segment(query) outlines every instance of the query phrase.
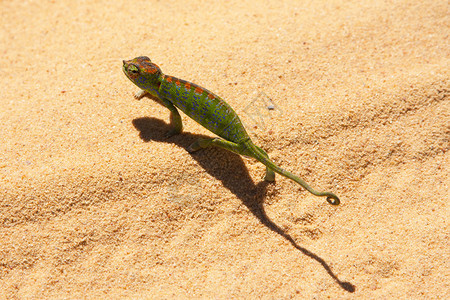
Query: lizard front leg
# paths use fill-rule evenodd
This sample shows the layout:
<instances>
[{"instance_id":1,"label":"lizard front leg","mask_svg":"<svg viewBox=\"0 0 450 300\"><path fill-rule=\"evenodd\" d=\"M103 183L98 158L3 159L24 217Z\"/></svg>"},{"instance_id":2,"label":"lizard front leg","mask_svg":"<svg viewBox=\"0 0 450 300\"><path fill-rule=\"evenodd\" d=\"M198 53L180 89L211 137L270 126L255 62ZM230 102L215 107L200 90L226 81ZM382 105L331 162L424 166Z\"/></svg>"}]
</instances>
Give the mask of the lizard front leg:
<instances>
[{"instance_id":1,"label":"lizard front leg","mask_svg":"<svg viewBox=\"0 0 450 300\"><path fill-rule=\"evenodd\" d=\"M170 123L174 128L165 134L169 138L173 136L181 133L183 128L182 123L181 117L176 107L168 100L164 98L159 94L156 95L158 96L153 96L152 94L145 90L141 89L134 95L135 99L139 100L145 96L147 96L151 98L156 101L160 99L163 104L163 105L169 109L171 113L170 118Z\"/></svg>"},{"instance_id":2,"label":"lizard front leg","mask_svg":"<svg viewBox=\"0 0 450 300\"><path fill-rule=\"evenodd\" d=\"M168 132L167 131L166 137L169 138L173 136L181 133L183 128L182 121L181 117L177 109L171 102L166 99L161 97L160 99L164 105L165 106L169 109L171 113L170 118L170 123L172 127L173 125L173 129Z\"/></svg>"}]
</instances>

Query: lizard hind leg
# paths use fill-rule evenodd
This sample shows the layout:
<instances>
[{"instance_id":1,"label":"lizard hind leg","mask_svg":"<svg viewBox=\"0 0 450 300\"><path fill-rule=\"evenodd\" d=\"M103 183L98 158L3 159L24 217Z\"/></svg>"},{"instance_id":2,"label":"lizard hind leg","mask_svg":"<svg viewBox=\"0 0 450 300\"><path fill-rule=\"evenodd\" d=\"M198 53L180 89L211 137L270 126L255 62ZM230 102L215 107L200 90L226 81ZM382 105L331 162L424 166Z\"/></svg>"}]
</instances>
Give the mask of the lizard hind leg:
<instances>
[{"instance_id":1,"label":"lizard hind leg","mask_svg":"<svg viewBox=\"0 0 450 300\"><path fill-rule=\"evenodd\" d=\"M188 152L192 153L203 148L211 146L215 146L231 151L240 155L248 156L253 157L252 153L249 153L248 148L242 145L244 144L239 144L218 138L209 138L205 139L199 139L188 147ZM275 179L275 172L267 166L266 168L266 173L264 179L269 182L273 182ZM268 154L263 150L257 146L255 146L265 157L269 158Z\"/></svg>"},{"instance_id":2,"label":"lizard hind leg","mask_svg":"<svg viewBox=\"0 0 450 300\"><path fill-rule=\"evenodd\" d=\"M274 182L275 180L275 172L273 170L266 166L266 173L264 179L265 180L269 182ZM265 157L269 158L268 154L262 149L259 147L255 145L255 146Z\"/></svg>"},{"instance_id":3,"label":"lizard hind leg","mask_svg":"<svg viewBox=\"0 0 450 300\"><path fill-rule=\"evenodd\" d=\"M192 153L201 149L206 148L210 146L216 146L236 153L242 155L244 155L242 148L239 144L234 143L220 138L207 138L205 139L201 138L189 146L188 151L188 152Z\"/></svg>"}]
</instances>

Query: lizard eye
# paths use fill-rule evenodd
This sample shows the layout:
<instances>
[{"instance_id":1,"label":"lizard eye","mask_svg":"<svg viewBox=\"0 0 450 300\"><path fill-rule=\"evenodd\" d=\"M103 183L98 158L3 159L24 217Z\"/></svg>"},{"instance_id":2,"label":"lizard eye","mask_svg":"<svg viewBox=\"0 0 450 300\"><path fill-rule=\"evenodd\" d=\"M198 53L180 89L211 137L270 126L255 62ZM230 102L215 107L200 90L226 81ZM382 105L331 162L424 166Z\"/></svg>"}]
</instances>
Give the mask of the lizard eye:
<instances>
[{"instance_id":1,"label":"lizard eye","mask_svg":"<svg viewBox=\"0 0 450 300\"><path fill-rule=\"evenodd\" d=\"M139 72L136 66L132 65L130 65L128 69L128 72L131 74L135 75L139 74Z\"/></svg>"}]
</instances>

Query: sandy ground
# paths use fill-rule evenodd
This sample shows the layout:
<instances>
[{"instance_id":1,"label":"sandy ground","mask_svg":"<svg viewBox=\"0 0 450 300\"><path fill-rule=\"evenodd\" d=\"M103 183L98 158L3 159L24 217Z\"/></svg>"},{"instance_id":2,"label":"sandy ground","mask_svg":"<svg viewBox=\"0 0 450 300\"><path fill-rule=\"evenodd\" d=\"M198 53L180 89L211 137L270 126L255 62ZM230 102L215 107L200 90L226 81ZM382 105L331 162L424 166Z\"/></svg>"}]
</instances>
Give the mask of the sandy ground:
<instances>
[{"instance_id":1,"label":"sandy ground","mask_svg":"<svg viewBox=\"0 0 450 300\"><path fill-rule=\"evenodd\" d=\"M349 298L384 299L433 299L450 297L449 207L450 65L450 22L448 1L335 1L136 1L132 5L127 1L1 1L0 63L0 298L141 298L342 299ZM198 83L223 97L238 112L255 141L282 167L295 172L316 188L336 192L342 199L341 206L331 206L322 198L314 197L290 180L278 176L274 185L263 182L263 164L219 149L206 149L190 155L186 149L197 137L213 135L183 114L185 133L168 139L163 136L170 128L168 110L147 98L137 102L132 95L138 89L122 74L121 61L142 55L149 56L165 73Z\"/></svg>"}]
</instances>

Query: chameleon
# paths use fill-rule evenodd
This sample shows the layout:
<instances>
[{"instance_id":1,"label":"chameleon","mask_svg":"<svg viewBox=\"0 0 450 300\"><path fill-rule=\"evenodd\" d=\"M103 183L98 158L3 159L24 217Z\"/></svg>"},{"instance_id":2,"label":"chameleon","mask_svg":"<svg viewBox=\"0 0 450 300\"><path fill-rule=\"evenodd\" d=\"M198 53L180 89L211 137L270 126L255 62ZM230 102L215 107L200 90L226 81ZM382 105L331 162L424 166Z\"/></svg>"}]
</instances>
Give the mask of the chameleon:
<instances>
[{"instance_id":1,"label":"chameleon","mask_svg":"<svg viewBox=\"0 0 450 300\"><path fill-rule=\"evenodd\" d=\"M310 187L304 180L290 172L281 168L271 161L267 153L262 149L253 143L237 113L220 97L206 89L194 83L171 76L163 74L159 66L154 63L147 56L140 56L130 60L123 60L123 72L134 84L140 88L139 92L134 95L137 100L147 96L158 99L170 112L170 124L172 128L165 136L169 137L181 133L183 129L182 120L178 109L207 129L219 137L212 138L203 138L199 139L189 146L187 151L191 153L210 146L216 146L244 156L254 158L266 166L265 180L272 183L275 179L275 172L294 181L315 196L324 197L331 205L338 205L341 201L336 195L330 192L320 192Z\"/></svg>"}]
</instances>

